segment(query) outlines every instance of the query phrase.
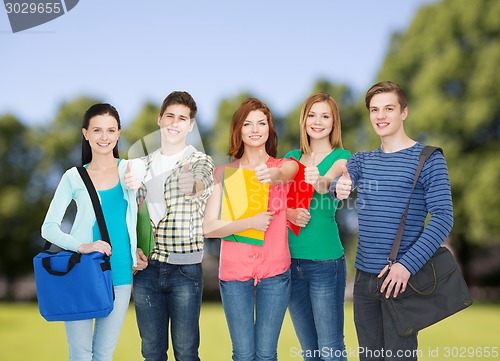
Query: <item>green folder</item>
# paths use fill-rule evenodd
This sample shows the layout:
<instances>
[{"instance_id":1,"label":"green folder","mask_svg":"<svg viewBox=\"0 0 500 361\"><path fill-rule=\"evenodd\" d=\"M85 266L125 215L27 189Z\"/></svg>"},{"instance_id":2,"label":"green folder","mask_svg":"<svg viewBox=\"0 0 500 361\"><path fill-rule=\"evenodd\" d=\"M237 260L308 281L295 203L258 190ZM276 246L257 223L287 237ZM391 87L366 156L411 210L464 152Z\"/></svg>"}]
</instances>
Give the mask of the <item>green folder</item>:
<instances>
[{"instance_id":1,"label":"green folder","mask_svg":"<svg viewBox=\"0 0 500 361\"><path fill-rule=\"evenodd\" d=\"M153 235L151 223L149 214L145 200L139 206L138 214L137 219L137 246L142 249L145 255L148 257L155 245L155 240Z\"/></svg>"}]
</instances>

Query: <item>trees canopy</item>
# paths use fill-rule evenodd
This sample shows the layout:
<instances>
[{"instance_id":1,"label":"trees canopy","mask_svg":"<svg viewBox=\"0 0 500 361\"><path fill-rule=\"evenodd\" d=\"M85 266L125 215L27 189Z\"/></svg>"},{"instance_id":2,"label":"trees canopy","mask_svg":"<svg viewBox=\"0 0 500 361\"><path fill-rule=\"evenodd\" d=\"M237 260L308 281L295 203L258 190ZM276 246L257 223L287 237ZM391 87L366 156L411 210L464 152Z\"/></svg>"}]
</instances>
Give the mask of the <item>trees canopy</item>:
<instances>
[{"instance_id":1,"label":"trees canopy","mask_svg":"<svg viewBox=\"0 0 500 361\"><path fill-rule=\"evenodd\" d=\"M448 165L453 194L455 223L451 236L465 262L468 256L467 249L472 245L484 246L500 244L500 195L496 189L500 180L500 75L497 68L500 63L500 2L495 0L444 0L422 7L404 32L394 34L376 81L391 80L399 84L408 94L409 114L405 126L410 136L422 142L443 147ZM42 221L56 185L63 171L80 163L81 125L84 111L99 100L91 97L81 97L62 104L52 123L30 129L12 115L0 115L0 242L6 246L0 256L0 275L11 279L31 270L31 260ZM354 94L349 86L319 79L309 93L326 92L333 96L340 106L344 147L352 152L374 148L380 144L371 127L361 94ZM248 92L220 101L217 117L210 130L202 133L203 144L207 153L213 156L218 165L228 161L229 126L233 113L243 100L252 96ZM127 146L157 129L158 105L148 102L133 122L123 130L120 153L126 159ZM298 145L300 103L284 115L274 113L279 139L279 157Z\"/></svg>"},{"instance_id":2,"label":"trees canopy","mask_svg":"<svg viewBox=\"0 0 500 361\"><path fill-rule=\"evenodd\" d=\"M500 180L500 75L497 68L500 63L500 23L497 18L500 13L500 2L493 0L480 0L472 2L465 0L444 0L438 3L425 6L418 13L407 31L403 34L396 34L392 39L389 51L378 77L379 80L391 79L400 85L407 93L409 104L409 115L405 125L409 133L428 143L443 146L448 164L453 193L455 222L451 237L463 244L500 244L500 195L496 188Z\"/></svg>"},{"instance_id":3,"label":"trees canopy","mask_svg":"<svg viewBox=\"0 0 500 361\"><path fill-rule=\"evenodd\" d=\"M13 297L13 282L18 275L32 270L32 258L35 252L35 244L33 240L37 237L44 213L43 206L37 192L33 188L31 182L33 170L40 159L37 149L31 142L28 135L29 131L18 119L11 115L0 116L0 242L3 246L0 255L0 274L7 279L7 297Z\"/></svg>"}]
</instances>

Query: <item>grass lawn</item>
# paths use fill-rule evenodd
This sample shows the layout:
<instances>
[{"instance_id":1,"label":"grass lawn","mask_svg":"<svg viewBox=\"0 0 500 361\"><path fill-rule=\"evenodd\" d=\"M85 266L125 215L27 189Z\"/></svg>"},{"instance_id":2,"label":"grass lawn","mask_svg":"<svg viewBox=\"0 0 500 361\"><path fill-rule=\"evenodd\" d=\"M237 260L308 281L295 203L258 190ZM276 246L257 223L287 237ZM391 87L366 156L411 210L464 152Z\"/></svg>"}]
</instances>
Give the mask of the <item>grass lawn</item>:
<instances>
[{"instance_id":1,"label":"grass lawn","mask_svg":"<svg viewBox=\"0 0 500 361\"><path fill-rule=\"evenodd\" d=\"M420 360L496 360L500 360L500 305L485 305L475 304L471 307L421 332L420 337ZM17 361L62 361L67 360L67 346L63 322L46 322L39 314L36 304L13 304L1 303L0 308L0 349L2 360ZM200 356L203 361L222 361L231 360L231 344L222 308L219 303L204 303L202 307L201 322L201 339ZM135 321L134 308L130 307L114 357L117 361L141 360L140 349L140 340ZM302 360L298 355L300 346L295 335L289 316L287 314L279 342L278 356L280 360ZM346 303L345 325L346 343L349 353L349 360L359 360L352 311L352 303ZM174 359L169 351L169 361Z\"/></svg>"}]
</instances>

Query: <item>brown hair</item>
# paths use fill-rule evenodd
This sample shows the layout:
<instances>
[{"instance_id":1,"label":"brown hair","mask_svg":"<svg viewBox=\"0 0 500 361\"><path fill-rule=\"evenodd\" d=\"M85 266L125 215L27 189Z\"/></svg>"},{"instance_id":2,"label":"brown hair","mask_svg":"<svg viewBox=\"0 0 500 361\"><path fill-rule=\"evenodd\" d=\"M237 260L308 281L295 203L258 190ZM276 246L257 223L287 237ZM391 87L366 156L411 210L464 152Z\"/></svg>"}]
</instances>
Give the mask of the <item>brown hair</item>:
<instances>
[{"instance_id":1,"label":"brown hair","mask_svg":"<svg viewBox=\"0 0 500 361\"><path fill-rule=\"evenodd\" d=\"M329 94L323 93L317 93L309 96L306 100L301 110L300 119L300 149L303 154L311 154L310 142L310 138L307 133L306 124L309 112L314 104L320 102L326 102L330 107L333 117L332 130L329 137L330 143L333 148L343 148L341 136L341 124L339 107L333 98Z\"/></svg>"},{"instance_id":2,"label":"brown hair","mask_svg":"<svg viewBox=\"0 0 500 361\"><path fill-rule=\"evenodd\" d=\"M241 103L241 104L233 115L230 127L230 143L228 153L229 156L238 159L243 156L244 144L242 139L241 130L246 119L251 111L261 111L266 116L269 127L269 136L266 142L266 153L275 158L277 154L277 146L278 140L272 116L268 107L261 101L255 98L249 98Z\"/></svg>"},{"instance_id":3,"label":"brown hair","mask_svg":"<svg viewBox=\"0 0 500 361\"><path fill-rule=\"evenodd\" d=\"M191 95L187 92L183 91L174 91L168 95L164 100L161 107L160 111L159 116L162 117L167 107L174 104L178 104L186 106L190 109L190 118L193 122L197 112L197 106L195 101Z\"/></svg>"},{"instance_id":4,"label":"brown hair","mask_svg":"<svg viewBox=\"0 0 500 361\"><path fill-rule=\"evenodd\" d=\"M402 112L407 106L406 95L404 91L396 84L390 81L384 81L376 84L371 87L367 92L365 98L365 105L368 110L370 109L370 102L374 95L384 93L393 92L397 95L400 106Z\"/></svg>"}]
</instances>

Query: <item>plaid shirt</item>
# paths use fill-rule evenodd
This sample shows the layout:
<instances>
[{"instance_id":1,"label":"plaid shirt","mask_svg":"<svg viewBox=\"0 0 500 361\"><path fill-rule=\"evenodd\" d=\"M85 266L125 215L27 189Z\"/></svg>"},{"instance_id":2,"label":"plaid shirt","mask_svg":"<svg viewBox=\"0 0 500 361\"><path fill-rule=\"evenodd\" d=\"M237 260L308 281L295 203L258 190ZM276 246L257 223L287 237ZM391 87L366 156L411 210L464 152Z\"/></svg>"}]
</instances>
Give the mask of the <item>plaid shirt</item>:
<instances>
[{"instance_id":1,"label":"plaid shirt","mask_svg":"<svg viewBox=\"0 0 500 361\"><path fill-rule=\"evenodd\" d=\"M204 153L189 147L185 154L181 157L167 177L164 186L164 199L166 203L166 212L164 218L159 222L157 227L152 223L153 232L156 244L150 255L150 259L169 263L169 255L174 254L180 255L198 252L201 260L204 245L203 226L203 221L205 206L213 188L213 178L214 164L212 158ZM186 163L196 179L203 182L204 186L203 192L196 196L188 196L179 191L177 179ZM153 159L160 154L160 149L146 156L146 183L151 176L150 167ZM145 201L147 190L145 184L138 191L138 203Z\"/></svg>"}]
</instances>

